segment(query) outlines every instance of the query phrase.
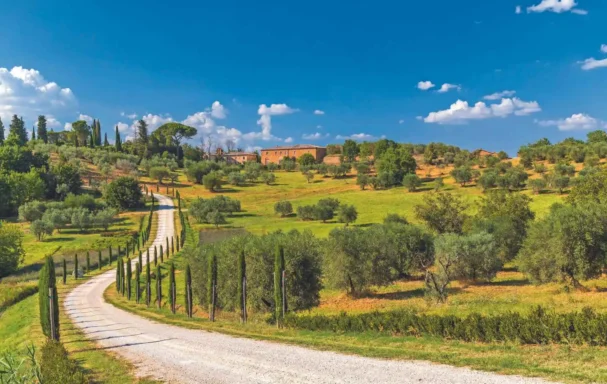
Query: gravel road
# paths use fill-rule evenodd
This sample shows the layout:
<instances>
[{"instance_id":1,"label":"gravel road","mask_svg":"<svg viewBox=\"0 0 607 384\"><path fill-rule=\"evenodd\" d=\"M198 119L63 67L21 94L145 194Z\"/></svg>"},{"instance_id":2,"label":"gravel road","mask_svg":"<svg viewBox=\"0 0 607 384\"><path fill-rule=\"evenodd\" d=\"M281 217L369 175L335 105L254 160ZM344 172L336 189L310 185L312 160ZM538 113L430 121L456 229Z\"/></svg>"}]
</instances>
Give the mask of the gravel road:
<instances>
[{"instance_id":1,"label":"gravel road","mask_svg":"<svg viewBox=\"0 0 607 384\"><path fill-rule=\"evenodd\" d=\"M211 332L192 330L156 323L115 308L103 300L103 291L115 280L115 271L108 271L79 286L70 293L65 301L65 308L74 323L101 348L114 352L133 363L139 376L150 376L162 381L173 383L392 383L544 383L542 380L500 375L418 361L391 361L353 356L275 343L233 337ZM159 228L154 244L164 244L166 236L174 236L173 205L170 199L161 195L156 195L159 201Z\"/></svg>"}]
</instances>

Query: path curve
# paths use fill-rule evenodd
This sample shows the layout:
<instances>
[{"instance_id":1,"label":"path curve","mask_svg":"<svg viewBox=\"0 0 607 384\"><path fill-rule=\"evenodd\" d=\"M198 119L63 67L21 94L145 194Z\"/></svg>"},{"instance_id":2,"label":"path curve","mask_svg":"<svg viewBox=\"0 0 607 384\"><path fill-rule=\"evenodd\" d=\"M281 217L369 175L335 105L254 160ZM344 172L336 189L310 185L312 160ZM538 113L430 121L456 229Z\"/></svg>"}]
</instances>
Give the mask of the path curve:
<instances>
[{"instance_id":1,"label":"path curve","mask_svg":"<svg viewBox=\"0 0 607 384\"><path fill-rule=\"evenodd\" d=\"M115 271L109 271L91 279L70 292L64 304L66 311L75 325L100 347L114 352L134 364L139 376L150 376L169 383L384 383L541 383L545 381L514 376L506 376L418 361L394 361L375 359L307 349L301 347L234 337L216 333L197 330L191 330L153 322L116 308L103 300L103 292L115 279ZM151 246L164 244L166 238L174 235L174 207L171 199L161 195L155 195L159 200L157 237Z\"/></svg>"}]
</instances>

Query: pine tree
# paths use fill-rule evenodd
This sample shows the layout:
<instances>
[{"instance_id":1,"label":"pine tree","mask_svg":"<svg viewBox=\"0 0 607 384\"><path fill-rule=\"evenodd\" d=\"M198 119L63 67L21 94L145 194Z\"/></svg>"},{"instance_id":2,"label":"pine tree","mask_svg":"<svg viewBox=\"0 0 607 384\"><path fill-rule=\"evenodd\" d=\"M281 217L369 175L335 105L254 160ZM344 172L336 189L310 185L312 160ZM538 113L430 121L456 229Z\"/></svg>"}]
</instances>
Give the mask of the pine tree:
<instances>
[{"instance_id":1,"label":"pine tree","mask_svg":"<svg viewBox=\"0 0 607 384\"><path fill-rule=\"evenodd\" d=\"M50 338L54 335L56 340L59 340L59 304L56 283L55 269L54 262L51 256L46 257L44 265L40 272L39 279L39 310L41 327L44 335ZM51 309L51 300L52 302L52 312Z\"/></svg>"},{"instance_id":2,"label":"pine tree","mask_svg":"<svg viewBox=\"0 0 607 384\"><path fill-rule=\"evenodd\" d=\"M282 276L284 268L284 251L282 246L278 245L276 247L274 269L274 292L275 314L277 325L279 325L281 320L283 317L283 313L282 280Z\"/></svg>"},{"instance_id":3,"label":"pine tree","mask_svg":"<svg viewBox=\"0 0 607 384\"><path fill-rule=\"evenodd\" d=\"M115 129L115 147L117 151L121 152L122 150L122 144L120 134L118 128L118 126L116 126Z\"/></svg>"},{"instance_id":4,"label":"pine tree","mask_svg":"<svg viewBox=\"0 0 607 384\"><path fill-rule=\"evenodd\" d=\"M74 278L77 279L78 277L78 258L77 253L74 257Z\"/></svg>"},{"instance_id":5,"label":"pine tree","mask_svg":"<svg viewBox=\"0 0 607 384\"><path fill-rule=\"evenodd\" d=\"M107 133L105 133L104 136L104 147L108 147L110 145L107 137Z\"/></svg>"},{"instance_id":6,"label":"pine tree","mask_svg":"<svg viewBox=\"0 0 607 384\"><path fill-rule=\"evenodd\" d=\"M4 126L2 121L0 117L0 145L4 144L5 139L5 135Z\"/></svg>"},{"instance_id":7,"label":"pine tree","mask_svg":"<svg viewBox=\"0 0 607 384\"><path fill-rule=\"evenodd\" d=\"M44 115L40 115L38 116L37 127L38 139L42 140L44 143L48 143L48 142L47 121L45 116Z\"/></svg>"},{"instance_id":8,"label":"pine tree","mask_svg":"<svg viewBox=\"0 0 607 384\"><path fill-rule=\"evenodd\" d=\"M211 252L208 257L208 269L207 271L208 275L207 290L209 310L209 317L210 321L215 321L215 314L217 291L216 293L217 281L217 259L215 253Z\"/></svg>"},{"instance_id":9,"label":"pine tree","mask_svg":"<svg viewBox=\"0 0 607 384\"><path fill-rule=\"evenodd\" d=\"M5 143L12 145L22 146L26 144L28 140L28 137L23 119L18 117L17 115L13 115L11 123L9 127L9 133Z\"/></svg>"},{"instance_id":10,"label":"pine tree","mask_svg":"<svg viewBox=\"0 0 607 384\"><path fill-rule=\"evenodd\" d=\"M159 310L161 308L162 292L162 280L161 267L159 264L156 269L156 299L158 306Z\"/></svg>"},{"instance_id":11,"label":"pine tree","mask_svg":"<svg viewBox=\"0 0 607 384\"><path fill-rule=\"evenodd\" d=\"M193 300L192 296L191 277L191 272L190 265L188 264L186 265L185 274L185 290L186 306L186 310L188 317L192 318L193 312L192 308Z\"/></svg>"},{"instance_id":12,"label":"pine tree","mask_svg":"<svg viewBox=\"0 0 607 384\"><path fill-rule=\"evenodd\" d=\"M175 270L174 264L175 263L171 262L169 268L169 282L170 292L169 296L171 309L172 313L175 314L176 302L176 291Z\"/></svg>"},{"instance_id":13,"label":"pine tree","mask_svg":"<svg viewBox=\"0 0 607 384\"><path fill-rule=\"evenodd\" d=\"M126 266L126 284L127 296L128 300L131 300L131 282L132 278L131 261L127 259Z\"/></svg>"},{"instance_id":14,"label":"pine tree","mask_svg":"<svg viewBox=\"0 0 607 384\"><path fill-rule=\"evenodd\" d=\"M63 280L63 284L65 285L67 281L67 263L65 258L63 258L63 264L62 262L63 272L63 277L62 275Z\"/></svg>"},{"instance_id":15,"label":"pine tree","mask_svg":"<svg viewBox=\"0 0 607 384\"><path fill-rule=\"evenodd\" d=\"M238 273L237 296L238 307L240 310L240 318L243 323L246 321L246 315L245 292L244 293L245 285L244 283L246 275L246 268L245 255L244 250L239 254L237 267Z\"/></svg>"}]
</instances>

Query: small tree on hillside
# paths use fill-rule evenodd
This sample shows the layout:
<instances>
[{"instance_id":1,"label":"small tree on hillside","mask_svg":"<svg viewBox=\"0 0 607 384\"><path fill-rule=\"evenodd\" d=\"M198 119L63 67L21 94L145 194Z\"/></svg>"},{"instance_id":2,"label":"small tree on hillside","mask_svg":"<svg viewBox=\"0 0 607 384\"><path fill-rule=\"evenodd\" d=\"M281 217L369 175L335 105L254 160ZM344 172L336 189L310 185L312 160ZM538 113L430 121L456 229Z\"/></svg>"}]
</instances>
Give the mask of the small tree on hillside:
<instances>
[{"instance_id":1,"label":"small tree on hillside","mask_svg":"<svg viewBox=\"0 0 607 384\"><path fill-rule=\"evenodd\" d=\"M422 184L422 182L420 178L415 174L409 174L404 176L403 181L403 186L407 188L409 192L413 192L417 190Z\"/></svg>"},{"instance_id":2,"label":"small tree on hillside","mask_svg":"<svg viewBox=\"0 0 607 384\"><path fill-rule=\"evenodd\" d=\"M211 172L203 177L202 180L204 187L208 190L212 192L216 192L219 188L220 190L222 185L221 176L216 172Z\"/></svg>"},{"instance_id":3,"label":"small tree on hillside","mask_svg":"<svg viewBox=\"0 0 607 384\"><path fill-rule=\"evenodd\" d=\"M311 183L314 178L314 174L310 171L309 170L302 173L305 178L307 182L307 183Z\"/></svg>"},{"instance_id":4,"label":"small tree on hillside","mask_svg":"<svg viewBox=\"0 0 607 384\"><path fill-rule=\"evenodd\" d=\"M337 218L340 223L345 223L347 227L350 223L351 223L357 220L357 219L358 214L356 208L352 205L340 205Z\"/></svg>"},{"instance_id":5,"label":"small tree on hillside","mask_svg":"<svg viewBox=\"0 0 607 384\"><path fill-rule=\"evenodd\" d=\"M130 177L120 177L110 183L105 190L105 198L107 203L111 206L123 211L137 208L143 205L143 197L140 185L136 180Z\"/></svg>"},{"instance_id":6,"label":"small tree on hillside","mask_svg":"<svg viewBox=\"0 0 607 384\"><path fill-rule=\"evenodd\" d=\"M261 173L261 179L265 184L270 185L274 183L276 179L276 177L274 173L270 172L265 172ZM272 164L274 163L269 163Z\"/></svg>"},{"instance_id":7,"label":"small tree on hillside","mask_svg":"<svg viewBox=\"0 0 607 384\"><path fill-rule=\"evenodd\" d=\"M293 212L293 208L291 202L285 200L281 200L281 201L276 202L274 206L275 213L280 214L282 218L283 217L290 216Z\"/></svg>"}]
</instances>

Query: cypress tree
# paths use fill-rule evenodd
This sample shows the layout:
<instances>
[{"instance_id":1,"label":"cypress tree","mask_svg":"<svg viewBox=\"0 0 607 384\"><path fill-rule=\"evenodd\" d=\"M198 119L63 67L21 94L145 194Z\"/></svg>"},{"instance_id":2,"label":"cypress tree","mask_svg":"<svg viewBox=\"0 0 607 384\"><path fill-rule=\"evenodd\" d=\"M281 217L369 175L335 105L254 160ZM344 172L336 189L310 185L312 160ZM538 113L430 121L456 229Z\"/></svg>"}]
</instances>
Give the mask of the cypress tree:
<instances>
[{"instance_id":1,"label":"cypress tree","mask_svg":"<svg viewBox=\"0 0 607 384\"><path fill-rule=\"evenodd\" d=\"M169 268L169 282L170 292L169 296L171 309L172 313L175 314L176 302L176 291L175 270L174 264L175 263L171 262Z\"/></svg>"},{"instance_id":2,"label":"cypress tree","mask_svg":"<svg viewBox=\"0 0 607 384\"><path fill-rule=\"evenodd\" d=\"M89 137L89 146L90 148L94 148L94 131Z\"/></svg>"},{"instance_id":3,"label":"cypress tree","mask_svg":"<svg viewBox=\"0 0 607 384\"><path fill-rule=\"evenodd\" d=\"M121 152L122 150L122 146L120 134L118 128L118 126L116 126L115 129L115 147L118 152Z\"/></svg>"},{"instance_id":4,"label":"cypress tree","mask_svg":"<svg viewBox=\"0 0 607 384\"><path fill-rule=\"evenodd\" d=\"M120 267L121 263L121 259L119 258L117 259L116 276L116 288L118 293L122 292L121 291L121 280L122 282L121 275L121 269Z\"/></svg>"},{"instance_id":5,"label":"cypress tree","mask_svg":"<svg viewBox=\"0 0 607 384\"><path fill-rule=\"evenodd\" d=\"M131 282L132 278L131 261L127 259L126 266L126 284L127 296L128 300L131 300Z\"/></svg>"},{"instance_id":6,"label":"cypress tree","mask_svg":"<svg viewBox=\"0 0 607 384\"><path fill-rule=\"evenodd\" d=\"M51 339L55 335L55 340L59 340L59 304L56 283L55 269L54 262L51 256L47 256L43 267L40 272L39 279L39 304L40 322L44 335ZM51 300L52 302L52 311L51 308Z\"/></svg>"},{"instance_id":7,"label":"cypress tree","mask_svg":"<svg viewBox=\"0 0 607 384\"><path fill-rule=\"evenodd\" d=\"M9 133L7 137L6 142L11 145L23 146L27 143L28 139L26 130L25 125L22 118L20 118L16 115L13 115L11 123L9 127Z\"/></svg>"},{"instance_id":8,"label":"cypress tree","mask_svg":"<svg viewBox=\"0 0 607 384\"><path fill-rule=\"evenodd\" d=\"M151 279L150 266L149 261L146 265L146 305L149 307L151 299Z\"/></svg>"},{"instance_id":9,"label":"cypress tree","mask_svg":"<svg viewBox=\"0 0 607 384\"><path fill-rule=\"evenodd\" d=\"M136 265L135 289L136 297L136 303L139 304L140 302L140 284L141 268L141 264L139 261Z\"/></svg>"},{"instance_id":10,"label":"cypress tree","mask_svg":"<svg viewBox=\"0 0 607 384\"><path fill-rule=\"evenodd\" d=\"M74 257L74 278L77 279L78 277L78 258L77 253Z\"/></svg>"},{"instance_id":11,"label":"cypress tree","mask_svg":"<svg viewBox=\"0 0 607 384\"><path fill-rule=\"evenodd\" d=\"M96 146L101 146L101 127L100 122L98 119L96 122Z\"/></svg>"},{"instance_id":12,"label":"cypress tree","mask_svg":"<svg viewBox=\"0 0 607 384\"><path fill-rule=\"evenodd\" d=\"M67 259L63 258L62 266L63 272L62 279L63 277L63 284L65 285L67 281L67 265L66 260Z\"/></svg>"},{"instance_id":13,"label":"cypress tree","mask_svg":"<svg viewBox=\"0 0 607 384\"><path fill-rule=\"evenodd\" d=\"M157 256L157 248L158 247L154 246L154 265L156 266L158 265L157 258L158 254Z\"/></svg>"},{"instance_id":14,"label":"cypress tree","mask_svg":"<svg viewBox=\"0 0 607 384\"><path fill-rule=\"evenodd\" d=\"M140 265L144 265L142 263L142 253L143 252L139 251L138 258L138 262Z\"/></svg>"},{"instance_id":15,"label":"cypress tree","mask_svg":"<svg viewBox=\"0 0 607 384\"><path fill-rule=\"evenodd\" d=\"M146 254L146 264L149 264L150 262L150 252L148 247Z\"/></svg>"},{"instance_id":16,"label":"cypress tree","mask_svg":"<svg viewBox=\"0 0 607 384\"><path fill-rule=\"evenodd\" d=\"M87 250L86 257L86 273L90 273L91 268L90 267L90 254Z\"/></svg>"},{"instance_id":17,"label":"cypress tree","mask_svg":"<svg viewBox=\"0 0 607 384\"><path fill-rule=\"evenodd\" d=\"M284 251L281 245L277 245L276 247L274 269L274 294L275 310L275 314L277 325L279 325L281 320L283 317L282 304L283 300L282 293L282 273L284 269Z\"/></svg>"},{"instance_id":18,"label":"cypress tree","mask_svg":"<svg viewBox=\"0 0 607 384\"><path fill-rule=\"evenodd\" d=\"M127 241L125 246L126 250L126 257L129 258L130 252L130 243L131 242Z\"/></svg>"},{"instance_id":19,"label":"cypress tree","mask_svg":"<svg viewBox=\"0 0 607 384\"><path fill-rule=\"evenodd\" d=\"M171 253L174 257L175 253L174 240L174 237L171 237Z\"/></svg>"},{"instance_id":20,"label":"cypress tree","mask_svg":"<svg viewBox=\"0 0 607 384\"><path fill-rule=\"evenodd\" d=\"M0 145L4 144L5 139L5 135L4 126L2 121L0 117Z\"/></svg>"},{"instance_id":21,"label":"cypress tree","mask_svg":"<svg viewBox=\"0 0 607 384\"><path fill-rule=\"evenodd\" d=\"M246 315L245 293L244 290L244 282L246 274L246 266L244 250L239 254L237 267L238 273L237 296L238 307L240 310L240 316L241 322L245 323Z\"/></svg>"},{"instance_id":22,"label":"cypress tree","mask_svg":"<svg viewBox=\"0 0 607 384\"><path fill-rule=\"evenodd\" d=\"M179 235L176 235L176 247L178 253L180 250L180 246Z\"/></svg>"},{"instance_id":23,"label":"cypress tree","mask_svg":"<svg viewBox=\"0 0 607 384\"><path fill-rule=\"evenodd\" d=\"M110 145L107 137L107 133L105 133L104 138L104 147L108 147Z\"/></svg>"},{"instance_id":24,"label":"cypress tree","mask_svg":"<svg viewBox=\"0 0 607 384\"><path fill-rule=\"evenodd\" d=\"M109 249L109 264L111 267L112 263L112 248L110 244Z\"/></svg>"},{"instance_id":25,"label":"cypress tree","mask_svg":"<svg viewBox=\"0 0 607 384\"><path fill-rule=\"evenodd\" d=\"M119 245L117 248L118 257L121 258L121 253L122 255L121 248Z\"/></svg>"},{"instance_id":26,"label":"cypress tree","mask_svg":"<svg viewBox=\"0 0 607 384\"><path fill-rule=\"evenodd\" d=\"M207 287L208 302L209 308L209 317L210 321L214 321L215 319L216 297L217 295L216 289L217 283L217 259L214 252L210 252L208 259L208 267L207 274L208 278Z\"/></svg>"},{"instance_id":27,"label":"cypress tree","mask_svg":"<svg viewBox=\"0 0 607 384\"><path fill-rule=\"evenodd\" d=\"M162 292L162 282L161 267L159 264L156 269L156 299L159 310L161 308Z\"/></svg>"},{"instance_id":28,"label":"cypress tree","mask_svg":"<svg viewBox=\"0 0 607 384\"><path fill-rule=\"evenodd\" d=\"M159 249L160 249L159 255L160 257L160 262L162 263L164 262L163 251L163 245L161 244Z\"/></svg>"},{"instance_id":29,"label":"cypress tree","mask_svg":"<svg viewBox=\"0 0 607 384\"><path fill-rule=\"evenodd\" d=\"M101 250L98 250L98 263L97 268L99 271L102 267L102 255Z\"/></svg>"},{"instance_id":30,"label":"cypress tree","mask_svg":"<svg viewBox=\"0 0 607 384\"><path fill-rule=\"evenodd\" d=\"M48 143L48 142L47 121L45 116L43 115L39 115L37 125L38 139L43 140L44 144Z\"/></svg>"},{"instance_id":31,"label":"cypress tree","mask_svg":"<svg viewBox=\"0 0 607 384\"><path fill-rule=\"evenodd\" d=\"M124 260L121 259L121 292L122 296L125 296L126 290L126 274L125 263L128 263L128 259Z\"/></svg>"},{"instance_id":32,"label":"cypress tree","mask_svg":"<svg viewBox=\"0 0 607 384\"><path fill-rule=\"evenodd\" d=\"M31 140L32 141L36 140L36 134L35 127L32 127L32 131Z\"/></svg>"},{"instance_id":33,"label":"cypress tree","mask_svg":"<svg viewBox=\"0 0 607 384\"><path fill-rule=\"evenodd\" d=\"M169 239L167 235L166 240L166 248L165 248L166 250L167 258L171 257L170 256L170 254Z\"/></svg>"},{"instance_id":34,"label":"cypress tree","mask_svg":"<svg viewBox=\"0 0 607 384\"><path fill-rule=\"evenodd\" d=\"M186 265L185 274L185 292L186 306L186 310L188 317L192 318L192 306L193 300L192 296L191 277L191 272L190 265L188 264Z\"/></svg>"}]
</instances>

